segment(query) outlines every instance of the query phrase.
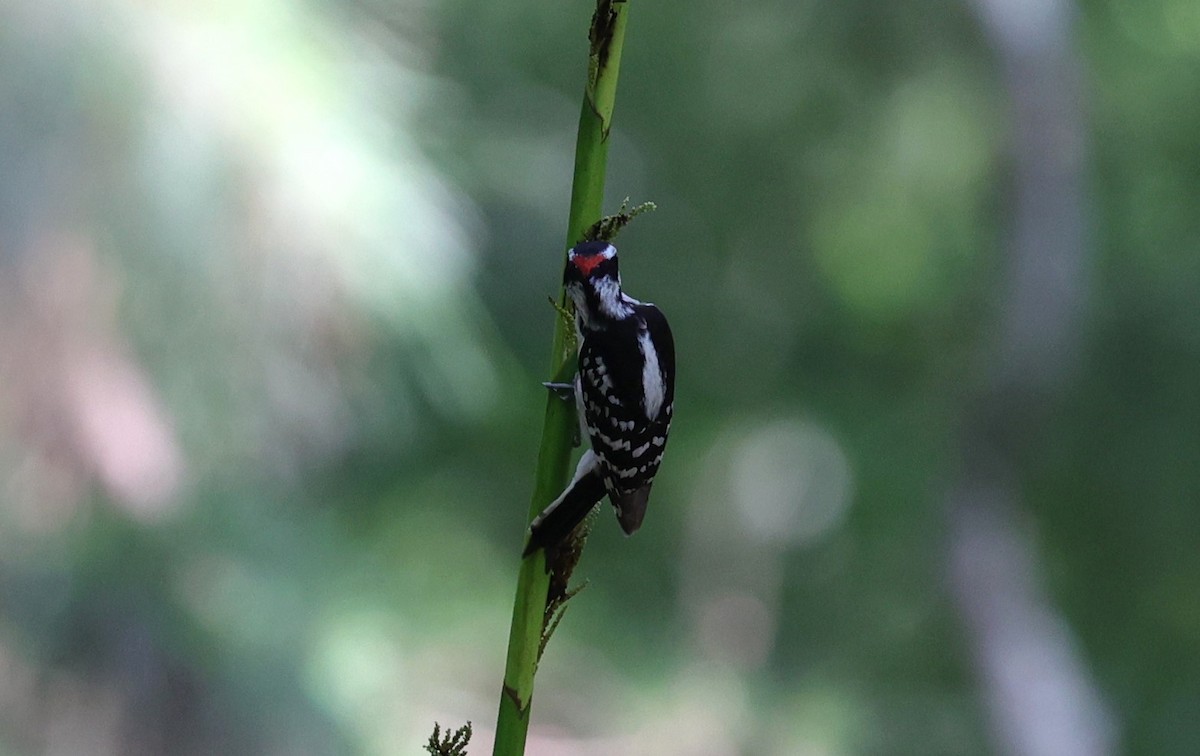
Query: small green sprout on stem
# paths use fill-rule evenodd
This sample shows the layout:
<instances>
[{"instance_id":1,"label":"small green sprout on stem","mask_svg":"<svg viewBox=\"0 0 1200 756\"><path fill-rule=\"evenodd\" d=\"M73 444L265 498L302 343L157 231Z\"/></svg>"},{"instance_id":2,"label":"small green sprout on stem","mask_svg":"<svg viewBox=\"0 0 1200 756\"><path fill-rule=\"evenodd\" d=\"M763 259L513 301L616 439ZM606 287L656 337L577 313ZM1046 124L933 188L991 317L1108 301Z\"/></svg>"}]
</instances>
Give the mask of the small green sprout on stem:
<instances>
[{"instance_id":1,"label":"small green sprout on stem","mask_svg":"<svg viewBox=\"0 0 1200 756\"><path fill-rule=\"evenodd\" d=\"M584 519L563 541L547 550L546 561L549 578L546 606L543 621L543 629L538 652L539 661L551 636L557 628L565 613L568 601L576 596L588 585L587 580L572 588L569 584L573 573L582 555L582 549L596 519L597 505Z\"/></svg>"},{"instance_id":2,"label":"small green sprout on stem","mask_svg":"<svg viewBox=\"0 0 1200 756\"><path fill-rule=\"evenodd\" d=\"M472 735L472 726L470 721L450 734L449 730L443 735L440 730L440 725L435 722L435 728L424 748L431 756L467 756L466 747Z\"/></svg>"},{"instance_id":3,"label":"small green sprout on stem","mask_svg":"<svg viewBox=\"0 0 1200 756\"><path fill-rule=\"evenodd\" d=\"M577 349L577 337L574 326L574 315L573 308L562 304L552 296L548 296L549 303L559 316L564 333L564 337L569 348L573 351ZM567 372L573 374L570 369L574 367L569 362L566 364ZM565 378L570 376L562 376Z\"/></svg>"},{"instance_id":4,"label":"small green sprout on stem","mask_svg":"<svg viewBox=\"0 0 1200 756\"><path fill-rule=\"evenodd\" d=\"M650 201L644 202L632 208L628 208L629 198L626 196L616 214L603 217L585 231L585 241L612 241L619 232L637 216L657 209L656 203Z\"/></svg>"}]
</instances>

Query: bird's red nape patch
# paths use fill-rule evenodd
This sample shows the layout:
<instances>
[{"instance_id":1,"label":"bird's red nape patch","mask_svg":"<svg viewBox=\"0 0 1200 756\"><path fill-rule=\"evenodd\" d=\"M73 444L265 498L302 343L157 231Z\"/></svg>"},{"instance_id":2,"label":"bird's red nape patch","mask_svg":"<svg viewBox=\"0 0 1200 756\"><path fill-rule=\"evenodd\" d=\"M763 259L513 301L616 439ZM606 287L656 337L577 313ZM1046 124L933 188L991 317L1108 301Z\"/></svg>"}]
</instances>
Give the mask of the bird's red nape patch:
<instances>
[{"instance_id":1,"label":"bird's red nape patch","mask_svg":"<svg viewBox=\"0 0 1200 756\"><path fill-rule=\"evenodd\" d=\"M607 259L604 254L595 254L586 256L577 255L573 256L572 261L580 272L585 276L589 276L594 269L602 262Z\"/></svg>"}]
</instances>

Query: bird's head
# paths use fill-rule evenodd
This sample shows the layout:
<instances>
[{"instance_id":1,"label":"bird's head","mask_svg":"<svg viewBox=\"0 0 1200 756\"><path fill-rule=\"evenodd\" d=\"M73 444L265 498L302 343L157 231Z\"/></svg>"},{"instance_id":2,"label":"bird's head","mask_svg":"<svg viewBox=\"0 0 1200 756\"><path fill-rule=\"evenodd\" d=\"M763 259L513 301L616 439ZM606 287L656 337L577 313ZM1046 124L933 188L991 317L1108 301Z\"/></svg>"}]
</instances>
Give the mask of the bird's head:
<instances>
[{"instance_id":1,"label":"bird's head","mask_svg":"<svg viewBox=\"0 0 1200 756\"><path fill-rule=\"evenodd\" d=\"M602 241L589 241L578 244L570 250L564 274L564 284L569 285L574 282L585 284L607 278L619 282L617 250L613 245Z\"/></svg>"},{"instance_id":2,"label":"bird's head","mask_svg":"<svg viewBox=\"0 0 1200 756\"><path fill-rule=\"evenodd\" d=\"M591 241L578 244L570 250L564 273L563 282L584 327L600 327L602 319L623 317L628 309L623 302L620 284L617 251L613 245L602 241Z\"/></svg>"}]
</instances>

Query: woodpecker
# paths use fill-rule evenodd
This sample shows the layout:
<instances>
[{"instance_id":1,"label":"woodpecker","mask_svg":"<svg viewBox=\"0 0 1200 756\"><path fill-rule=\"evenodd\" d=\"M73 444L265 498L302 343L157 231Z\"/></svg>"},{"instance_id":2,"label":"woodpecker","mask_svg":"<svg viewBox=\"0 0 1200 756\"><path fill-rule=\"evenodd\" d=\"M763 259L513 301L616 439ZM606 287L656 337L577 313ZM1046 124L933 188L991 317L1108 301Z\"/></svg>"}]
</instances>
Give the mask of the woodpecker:
<instances>
[{"instance_id":1,"label":"woodpecker","mask_svg":"<svg viewBox=\"0 0 1200 756\"><path fill-rule=\"evenodd\" d=\"M547 384L549 388L572 390L579 414L581 433L589 443L566 490L534 519L525 554L560 543L607 493L624 534L631 535L641 526L652 484L662 459L673 414L675 359L673 337L664 314L654 305L633 299L622 291L616 248L605 241L579 243L569 252L562 282L574 306L579 347L574 384Z\"/></svg>"}]
</instances>

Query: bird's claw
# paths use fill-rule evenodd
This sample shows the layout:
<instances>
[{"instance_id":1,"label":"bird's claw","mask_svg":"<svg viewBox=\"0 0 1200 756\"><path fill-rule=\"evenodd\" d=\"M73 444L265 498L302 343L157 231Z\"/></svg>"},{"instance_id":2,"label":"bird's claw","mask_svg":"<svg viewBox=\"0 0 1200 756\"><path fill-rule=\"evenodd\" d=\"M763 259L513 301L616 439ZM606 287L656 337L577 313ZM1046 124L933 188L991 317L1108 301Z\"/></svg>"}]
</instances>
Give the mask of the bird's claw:
<instances>
[{"instance_id":1,"label":"bird's claw","mask_svg":"<svg viewBox=\"0 0 1200 756\"><path fill-rule=\"evenodd\" d=\"M541 384L557 396L564 401L574 401L574 385L571 383L549 382L544 382Z\"/></svg>"}]
</instances>

